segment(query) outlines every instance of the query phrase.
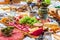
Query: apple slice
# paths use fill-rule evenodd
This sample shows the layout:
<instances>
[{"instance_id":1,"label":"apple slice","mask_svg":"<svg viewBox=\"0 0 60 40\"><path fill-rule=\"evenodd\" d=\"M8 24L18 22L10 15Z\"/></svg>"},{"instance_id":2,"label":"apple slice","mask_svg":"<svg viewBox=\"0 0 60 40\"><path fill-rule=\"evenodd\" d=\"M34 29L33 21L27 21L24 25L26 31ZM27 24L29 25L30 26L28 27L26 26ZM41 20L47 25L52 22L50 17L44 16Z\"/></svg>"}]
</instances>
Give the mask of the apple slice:
<instances>
[{"instance_id":1,"label":"apple slice","mask_svg":"<svg viewBox=\"0 0 60 40\"><path fill-rule=\"evenodd\" d=\"M43 28L38 28L38 29L30 33L30 34L34 36L38 36L42 34L43 32Z\"/></svg>"}]
</instances>

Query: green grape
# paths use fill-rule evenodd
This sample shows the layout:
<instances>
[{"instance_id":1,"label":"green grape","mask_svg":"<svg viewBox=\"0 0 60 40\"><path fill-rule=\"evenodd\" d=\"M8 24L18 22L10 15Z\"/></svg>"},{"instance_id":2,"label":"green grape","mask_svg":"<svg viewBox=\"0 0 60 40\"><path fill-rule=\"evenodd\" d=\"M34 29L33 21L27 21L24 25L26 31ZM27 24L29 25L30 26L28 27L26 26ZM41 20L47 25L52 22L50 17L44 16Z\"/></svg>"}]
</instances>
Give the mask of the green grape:
<instances>
[{"instance_id":1,"label":"green grape","mask_svg":"<svg viewBox=\"0 0 60 40\"><path fill-rule=\"evenodd\" d=\"M31 23L31 21L29 20L26 22Z\"/></svg>"},{"instance_id":2,"label":"green grape","mask_svg":"<svg viewBox=\"0 0 60 40\"><path fill-rule=\"evenodd\" d=\"M20 24L27 23L27 22L30 18L27 16L25 16L25 17L19 20L19 22Z\"/></svg>"},{"instance_id":3,"label":"green grape","mask_svg":"<svg viewBox=\"0 0 60 40\"><path fill-rule=\"evenodd\" d=\"M51 2L51 0L44 0L44 1L46 4L50 4Z\"/></svg>"},{"instance_id":4,"label":"green grape","mask_svg":"<svg viewBox=\"0 0 60 40\"><path fill-rule=\"evenodd\" d=\"M39 21L34 21L34 23L35 23Z\"/></svg>"},{"instance_id":5,"label":"green grape","mask_svg":"<svg viewBox=\"0 0 60 40\"><path fill-rule=\"evenodd\" d=\"M24 20L20 19L22 20L19 20L19 23L22 24L24 23Z\"/></svg>"},{"instance_id":6,"label":"green grape","mask_svg":"<svg viewBox=\"0 0 60 40\"><path fill-rule=\"evenodd\" d=\"M18 21L20 22L18 23L22 24L26 23L32 25L37 22L39 21L34 17L31 18L27 16L26 16Z\"/></svg>"}]
</instances>

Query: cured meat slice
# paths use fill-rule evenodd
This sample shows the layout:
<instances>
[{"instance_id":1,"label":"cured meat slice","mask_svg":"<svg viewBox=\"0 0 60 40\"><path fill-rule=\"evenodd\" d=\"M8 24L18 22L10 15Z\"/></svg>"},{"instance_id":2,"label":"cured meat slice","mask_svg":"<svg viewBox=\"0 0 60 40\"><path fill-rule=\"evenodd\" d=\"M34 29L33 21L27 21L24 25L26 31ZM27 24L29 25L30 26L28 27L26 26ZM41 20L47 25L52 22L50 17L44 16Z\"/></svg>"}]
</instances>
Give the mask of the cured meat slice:
<instances>
[{"instance_id":1,"label":"cured meat slice","mask_svg":"<svg viewBox=\"0 0 60 40\"><path fill-rule=\"evenodd\" d=\"M12 33L12 36L8 37L4 36L2 32L0 32L0 40L22 40L24 36L23 34L20 30L16 29L14 29Z\"/></svg>"}]
</instances>

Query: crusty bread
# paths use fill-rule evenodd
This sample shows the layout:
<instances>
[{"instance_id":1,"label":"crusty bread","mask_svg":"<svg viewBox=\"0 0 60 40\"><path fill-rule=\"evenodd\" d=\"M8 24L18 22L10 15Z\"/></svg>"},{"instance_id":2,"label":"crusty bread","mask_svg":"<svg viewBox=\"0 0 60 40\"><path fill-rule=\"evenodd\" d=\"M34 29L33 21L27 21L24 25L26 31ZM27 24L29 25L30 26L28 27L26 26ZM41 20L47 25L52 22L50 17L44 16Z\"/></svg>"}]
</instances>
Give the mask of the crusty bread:
<instances>
[{"instance_id":1,"label":"crusty bread","mask_svg":"<svg viewBox=\"0 0 60 40\"><path fill-rule=\"evenodd\" d=\"M60 20L60 17L58 13L56 13L57 8L56 10L56 8L52 8L51 10L50 8L48 13L51 14L49 15L54 17L52 18L57 18L55 19Z\"/></svg>"}]
</instances>

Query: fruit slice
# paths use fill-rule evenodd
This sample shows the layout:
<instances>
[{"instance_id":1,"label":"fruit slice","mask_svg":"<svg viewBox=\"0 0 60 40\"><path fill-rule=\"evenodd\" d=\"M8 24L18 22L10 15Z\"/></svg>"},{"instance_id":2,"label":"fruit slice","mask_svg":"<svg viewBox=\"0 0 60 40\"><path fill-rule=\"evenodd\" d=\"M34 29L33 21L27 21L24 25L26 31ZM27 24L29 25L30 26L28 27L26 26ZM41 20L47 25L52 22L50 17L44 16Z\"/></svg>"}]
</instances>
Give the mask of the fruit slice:
<instances>
[{"instance_id":1,"label":"fruit slice","mask_svg":"<svg viewBox=\"0 0 60 40\"><path fill-rule=\"evenodd\" d=\"M43 28L40 28L36 30L32 32L31 31L31 35L36 36L38 36L42 34L43 32Z\"/></svg>"}]
</instances>

